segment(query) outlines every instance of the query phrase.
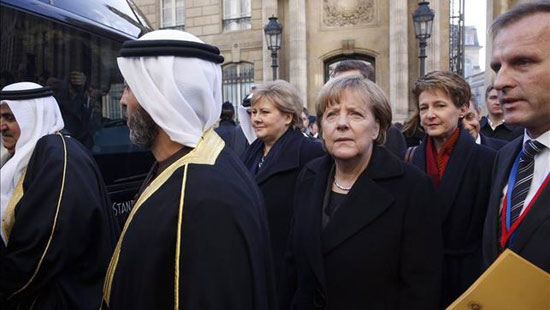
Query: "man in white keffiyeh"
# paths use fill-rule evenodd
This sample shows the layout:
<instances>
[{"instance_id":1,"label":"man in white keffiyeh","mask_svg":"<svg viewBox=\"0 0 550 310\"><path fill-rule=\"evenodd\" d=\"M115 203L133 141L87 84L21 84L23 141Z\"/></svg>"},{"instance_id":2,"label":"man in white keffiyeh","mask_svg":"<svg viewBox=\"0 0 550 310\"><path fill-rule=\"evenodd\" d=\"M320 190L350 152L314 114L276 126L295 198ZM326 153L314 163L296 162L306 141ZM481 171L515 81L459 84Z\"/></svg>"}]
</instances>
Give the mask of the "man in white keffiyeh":
<instances>
[{"instance_id":1,"label":"man in white keffiyeh","mask_svg":"<svg viewBox=\"0 0 550 310\"><path fill-rule=\"evenodd\" d=\"M0 126L2 133L2 143L11 157L0 169L1 179L1 203L0 282L0 308L15 309L29 309L36 305L50 309L81 309L100 304L101 298L101 287L109 259L118 236L119 228L113 214L101 175L90 153L76 140L58 133L65 125L51 89L31 82L21 82L7 86L0 91Z\"/></svg>"},{"instance_id":2,"label":"man in white keffiyeh","mask_svg":"<svg viewBox=\"0 0 550 310\"><path fill-rule=\"evenodd\" d=\"M54 133L63 129L64 125L60 110L55 99L50 93L49 96L20 100L3 100L0 102L2 139L2 144L8 151L11 157L1 169L1 211L0 216L5 223L4 215L8 202L16 185L21 177L27 166L36 144L39 139L46 135ZM22 82L9 85L3 88L2 91L17 91L37 89L43 88L41 85L29 82ZM2 238L7 244L7 238L2 228Z\"/></svg>"},{"instance_id":3,"label":"man in white keffiyeh","mask_svg":"<svg viewBox=\"0 0 550 310\"><path fill-rule=\"evenodd\" d=\"M118 60L119 67L127 83L120 104L127 109L130 137L133 142L151 150L156 161L144 183L125 225L110 263L104 287L104 308L115 309L276 309L265 211L258 188L237 156L212 129L221 112L221 64L224 60L218 49L185 32L173 30L159 30L146 34L138 40L124 42Z\"/></svg>"}]
</instances>

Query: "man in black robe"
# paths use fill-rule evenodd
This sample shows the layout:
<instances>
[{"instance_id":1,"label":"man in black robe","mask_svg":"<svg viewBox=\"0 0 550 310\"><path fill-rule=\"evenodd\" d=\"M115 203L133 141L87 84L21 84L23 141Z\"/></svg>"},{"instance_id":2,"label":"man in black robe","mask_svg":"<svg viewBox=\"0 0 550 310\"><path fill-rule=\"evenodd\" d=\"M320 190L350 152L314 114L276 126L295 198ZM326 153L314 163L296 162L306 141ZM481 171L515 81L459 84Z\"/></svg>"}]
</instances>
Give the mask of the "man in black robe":
<instances>
[{"instance_id":1,"label":"man in black robe","mask_svg":"<svg viewBox=\"0 0 550 310\"><path fill-rule=\"evenodd\" d=\"M51 90L34 83L22 82L6 86L0 93L0 114L3 144L12 157L1 167L1 216L2 220L0 250L0 309L97 309L101 304L102 286L109 260L116 243L119 230L114 217L100 172L88 151L75 139L59 134L64 125L59 108Z\"/></svg>"},{"instance_id":2,"label":"man in black robe","mask_svg":"<svg viewBox=\"0 0 550 310\"><path fill-rule=\"evenodd\" d=\"M159 30L147 34L138 40L124 43L118 63L127 84L120 102L127 110L131 141L152 150L156 161L127 220L110 263L104 287L104 309L275 309L276 303L265 211L259 190L241 162L211 127L220 115L221 89L221 70L219 64L224 61L217 48L204 43L191 34L174 30Z\"/></svg>"}]
</instances>

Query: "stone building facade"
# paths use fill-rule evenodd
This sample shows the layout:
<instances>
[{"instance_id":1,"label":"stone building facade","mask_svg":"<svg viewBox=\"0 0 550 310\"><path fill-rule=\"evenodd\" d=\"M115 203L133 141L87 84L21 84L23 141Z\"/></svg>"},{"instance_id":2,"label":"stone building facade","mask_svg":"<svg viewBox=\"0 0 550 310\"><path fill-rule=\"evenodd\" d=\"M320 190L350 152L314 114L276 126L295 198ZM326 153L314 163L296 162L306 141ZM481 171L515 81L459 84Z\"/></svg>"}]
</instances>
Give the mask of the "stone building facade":
<instances>
[{"instance_id":1,"label":"stone building facade","mask_svg":"<svg viewBox=\"0 0 550 310\"><path fill-rule=\"evenodd\" d=\"M316 95L329 76L331 68L339 61L348 58L353 58L371 62L376 70L376 82L388 95L392 106L394 122L405 121L413 107L410 90L419 73L418 42L415 38L412 15L419 2L408 0L241 0L133 0L156 29L170 27L183 29L196 35L206 42L219 47L225 59L224 68L224 98L238 104L251 85L272 79L271 58L264 38L263 27L272 15L277 16L283 28L282 45L278 59L278 77L288 81L297 87L309 109L313 112ZM434 0L429 3L435 14L432 36L428 41L426 65L426 72L448 69L449 57L449 6L446 0Z\"/></svg>"}]
</instances>

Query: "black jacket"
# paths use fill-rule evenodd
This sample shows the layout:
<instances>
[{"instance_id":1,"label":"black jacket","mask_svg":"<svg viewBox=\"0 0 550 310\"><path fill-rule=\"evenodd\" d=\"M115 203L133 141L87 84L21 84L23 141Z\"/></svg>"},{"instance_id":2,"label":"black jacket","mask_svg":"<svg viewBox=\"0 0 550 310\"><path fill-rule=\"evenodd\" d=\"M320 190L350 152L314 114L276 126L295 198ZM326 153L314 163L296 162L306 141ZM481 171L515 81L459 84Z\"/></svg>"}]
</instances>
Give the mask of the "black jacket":
<instances>
[{"instance_id":1,"label":"black jacket","mask_svg":"<svg viewBox=\"0 0 550 310\"><path fill-rule=\"evenodd\" d=\"M542 192L525 218L518 229L513 246L510 249L545 271L550 273L550 185L547 185ZM498 240L497 227L497 223L500 219L499 212L503 188L507 184L510 171L515 159L522 147L523 141L523 137L519 137L506 145L498 152L494 167L493 180L493 185L491 191L491 197L484 228L483 243L483 250L485 265L488 266L496 260L498 253L497 244Z\"/></svg>"},{"instance_id":2,"label":"black jacket","mask_svg":"<svg viewBox=\"0 0 550 310\"><path fill-rule=\"evenodd\" d=\"M402 156L406 150L407 146L406 142L405 137L398 128L393 125L391 125L386 132L386 141L384 145L385 147L398 157Z\"/></svg>"},{"instance_id":3,"label":"black jacket","mask_svg":"<svg viewBox=\"0 0 550 310\"><path fill-rule=\"evenodd\" d=\"M306 163L315 158L321 156L324 152L321 143L316 140L305 137L299 130L294 130L290 129L283 145L278 146L281 151L277 153L262 168L254 178L259 186L264 198L267 212L272 247L272 251L276 273L277 276L281 268L286 247L292 214L292 203L295 193L295 187L296 179L300 171ZM258 139L252 143L243 156L244 162L247 167L259 151L262 153L263 143Z\"/></svg>"},{"instance_id":4,"label":"black jacket","mask_svg":"<svg viewBox=\"0 0 550 310\"><path fill-rule=\"evenodd\" d=\"M427 177L415 167L401 161L383 147L375 147L369 165L357 180L328 225L323 229L321 224L323 202L333 161L329 154L308 164L301 173L297 183L295 203L295 220L293 224L287 268L289 280L286 294L282 299L282 305L291 304L292 309L437 309L439 300L439 288L442 254L441 228L439 218L439 207L433 200L433 187Z\"/></svg>"},{"instance_id":5,"label":"black jacket","mask_svg":"<svg viewBox=\"0 0 550 310\"><path fill-rule=\"evenodd\" d=\"M507 141L495 138L491 138L483 134L479 133L481 142L480 144L488 147L496 151L497 151L501 148L506 144L509 142Z\"/></svg>"},{"instance_id":6,"label":"black jacket","mask_svg":"<svg viewBox=\"0 0 550 310\"><path fill-rule=\"evenodd\" d=\"M491 182L491 171L496 152L482 145L477 145L469 133L460 127L460 134L456 145L450 157L440 185L435 191L442 204L442 218L445 254L443 272L443 278L442 307L446 307L468 288L479 276L483 269L481 247L481 240L483 228L489 197ZM426 144L427 135L415 153L411 163L426 172Z\"/></svg>"},{"instance_id":7,"label":"black jacket","mask_svg":"<svg viewBox=\"0 0 550 310\"><path fill-rule=\"evenodd\" d=\"M480 121L480 133L491 138L502 139L500 140L511 141L517 137L523 135L524 129L523 127L508 124L504 123L498 126L493 130L489 124L487 117L483 116Z\"/></svg>"},{"instance_id":8,"label":"black jacket","mask_svg":"<svg viewBox=\"0 0 550 310\"><path fill-rule=\"evenodd\" d=\"M221 120L218 126L215 130L218 135L223 139L227 146L235 152L239 156L241 156L249 145L243 132L240 126L237 126L233 120Z\"/></svg>"}]
</instances>

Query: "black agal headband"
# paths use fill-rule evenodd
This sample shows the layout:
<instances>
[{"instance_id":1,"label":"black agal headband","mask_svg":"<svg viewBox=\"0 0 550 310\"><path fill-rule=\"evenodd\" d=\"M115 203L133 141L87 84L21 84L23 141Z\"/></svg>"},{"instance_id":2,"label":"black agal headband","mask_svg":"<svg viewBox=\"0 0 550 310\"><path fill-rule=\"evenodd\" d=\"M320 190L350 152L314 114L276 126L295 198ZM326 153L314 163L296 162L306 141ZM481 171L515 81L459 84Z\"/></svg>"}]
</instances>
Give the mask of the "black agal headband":
<instances>
[{"instance_id":1,"label":"black agal headband","mask_svg":"<svg viewBox=\"0 0 550 310\"><path fill-rule=\"evenodd\" d=\"M218 64L223 63L224 59L217 47L207 44L189 41L169 40L130 40L125 42L124 42L120 51L120 56L125 57L167 56L176 56L197 58Z\"/></svg>"},{"instance_id":2,"label":"black agal headband","mask_svg":"<svg viewBox=\"0 0 550 310\"><path fill-rule=\"evenodd\" d=\"M50 87L43 87L41 88L37 88L24 90L20 90L0 91L0 100L22 100L33 99L52 96L55 95Z\"/></svg>"}]
</instances>

